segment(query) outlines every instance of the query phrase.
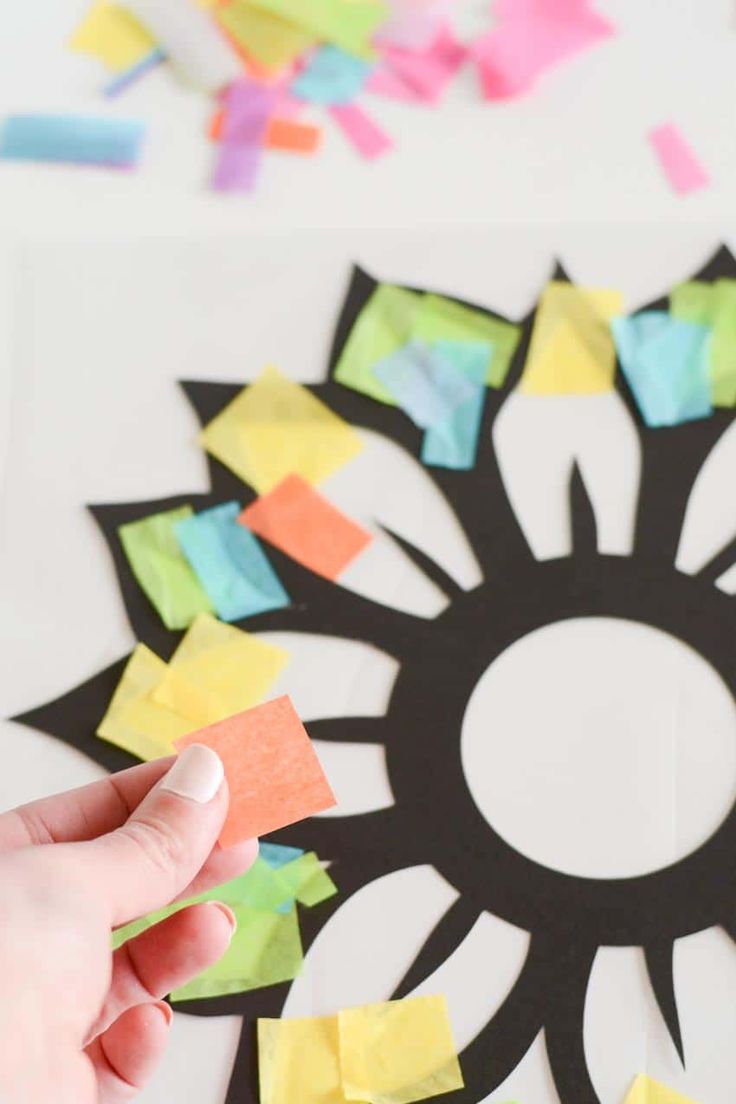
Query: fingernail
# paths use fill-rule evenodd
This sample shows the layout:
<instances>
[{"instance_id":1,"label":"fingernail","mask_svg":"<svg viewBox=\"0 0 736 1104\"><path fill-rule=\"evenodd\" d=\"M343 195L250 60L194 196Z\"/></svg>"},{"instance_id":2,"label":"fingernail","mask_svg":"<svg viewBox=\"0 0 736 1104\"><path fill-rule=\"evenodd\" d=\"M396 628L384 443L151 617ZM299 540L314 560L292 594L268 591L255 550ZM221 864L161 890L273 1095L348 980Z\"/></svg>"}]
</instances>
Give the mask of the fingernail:
<instances>
[{"instance_id":1,"label":"fingernail","mask_svg":"<svg viewBox=\"0 0 736 1104\"><path fill-rule=\"evenodd\" d=\"M167 1027L170 1026L173 1020L173 1011L170 1006L170 1005L163 1001L155 1002L152 1007L156 1008L164 1017L166 1021Z\"/></svg>"},{"instance_id":2,"label":"fingernail","mask_svg":"<svg viewBox=\"0 0 736 1104\"><path fill-rule=\"evenodd\" d=\"M237 918L231 909L224 903L216 901L211 901L206 904L219 910L226 918L230 926L230 938L231 940L237 928Z\"/></svg>"},{"instance_id":3,"label":"fingernail","mask_svg":"<svg viewBox=\"0 0 736 1104\"><path fill-rule=\"evenodd\" d=\"M176 761L165 776L161 784L161 789L168 791L202 804L207 803L214 798L219 789L224 777L223 765L218 755L207 746L195 744L188 747L181 752Z\"/></svg>"}]
</instances>

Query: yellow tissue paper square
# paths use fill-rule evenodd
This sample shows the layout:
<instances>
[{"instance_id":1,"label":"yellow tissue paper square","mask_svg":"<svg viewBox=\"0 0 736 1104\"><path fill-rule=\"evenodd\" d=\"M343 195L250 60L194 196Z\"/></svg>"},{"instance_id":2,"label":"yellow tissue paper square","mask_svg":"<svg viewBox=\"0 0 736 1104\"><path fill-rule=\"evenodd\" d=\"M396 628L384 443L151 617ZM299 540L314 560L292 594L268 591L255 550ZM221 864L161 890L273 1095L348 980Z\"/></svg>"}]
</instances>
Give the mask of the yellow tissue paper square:
<instances>
[{"instance_id":1,"label":"yellow tissue paper square","mask_svg":"<svg viewBox=\"0 0 736 1104\"><path fill-rule=\"evenodd\" d=\"M231 625L225 624L208 614L202 614L195 620L177 648L163 677L151 696L156 704L189 718L194 723L190 731L241 712L263 700L288 660L287 652Z\"/></svg>"},{"instance_id":2,"label":"yellow tissue paper square","mask_svg":"<svg viewBox=\"0 0 736 1104\"><path fill-rule=\"evenodd\" d=\"M464 1083L451 1030L446 1001L443 996L426 996L369 1005L340 1012L338 1016L340 1063L344 1095L349 1099L374 1104L408 1104L462 1088Z\"/></svg>"},{"instance_id":3,"label":"yellow tissue paper square","mask_svg":"<svg viewBox=\"0 0 736 1104\"><path fill-rule=\"evenodd\" d=\"M104 0L97 0L89 10L82 23L78 26L69 43L71 50L96 56L112 72L122 72L137 64L156 47L156 42L147 31L124 6Z\"/></svg>"},{"instance_id":4,"label":"yellow tissue paper square","mask_svg":"<svg viewBox=\"0 0 736 1104\"><path fill-rule=\"evenodd\" d=\"M642 1074L636 1078L623 1104L697 1104L694 1100L681 1094Z\"/></svg>"},{"instance_id":5,"label":"yellow tissue paper square","mask_svg":"<svg viewBox=\"0 0 736 1104\"><path fill-rule=\"evenodd\" d=\"M618 291L583 288L560 281L551 281L540 298L529 350L519 389L526 394L591 394L613 390L616 359L615 349L609 321L623 310L623 295Z\"/></svg>"},{"instance_id":6,"label":"yellow tissue paper square","mask_svg":"<svg viewBox=\"0 0 736 1104\"><path fill-rule=\"evenodd\" d=\"M290 1019L258 1019L257 1029L259 1061L260 1104L347 1104L342 1090L339 1060L338 1021L336 1016L318 1018Z\"/></svg>"},{"instance_id":7,"label":"yellow tissue paper square","mask_svg":"<svg viewBox=\"0 0 736 1104\"><path fill-rule=\"evenodd\" d=\"M254 383L247 387L201 431L200 442L208 451L260 494L266 493L290 474L296 473L312 484L317 484L359 454L364 447L361 438L353 428L304 387L284 377L276 368L268 367Z\"/></svg>"},{"instance_id":8,"label":"yellow tissue paper square","mask_svg":"<svg viewBox=\"0 0 736 1104\"><path fill-rule=\"evenodd\" d=\"M188 719L153 701L150 696L165 676L168 666L144 644L138 644L128 662L105 715L97 730L98 736L146 761L175 754L174 740L198 727Z\"/></svg>"}]
</instances>

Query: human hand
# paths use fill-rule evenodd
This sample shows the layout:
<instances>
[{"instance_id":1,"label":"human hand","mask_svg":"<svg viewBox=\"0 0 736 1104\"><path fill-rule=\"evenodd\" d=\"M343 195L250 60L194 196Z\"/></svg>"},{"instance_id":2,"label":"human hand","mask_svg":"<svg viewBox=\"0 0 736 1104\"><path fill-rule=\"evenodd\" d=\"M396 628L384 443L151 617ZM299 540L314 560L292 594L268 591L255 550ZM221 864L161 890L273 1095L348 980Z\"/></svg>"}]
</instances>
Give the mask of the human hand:
<instances>
[{"instance_id":1,"label":"human hand","mask_svg":"<svg viewBox=\"0 0 736 1104\"><path fill-rule=\"evenodd\" d=\"M229 806L221 760L208 748L194 745L173 758L147 763L88 786L44 799L0 815L0 1099L3 1104L117 1104L131 1100L149 1079L165 1046L173 1013L161 998L220 958L233 935L235 919L226 905L193 904L111 952L111 929L237 876L250 866L258 853L256 840L223 850L214 846Z\"/></svg>"}]
</instances>

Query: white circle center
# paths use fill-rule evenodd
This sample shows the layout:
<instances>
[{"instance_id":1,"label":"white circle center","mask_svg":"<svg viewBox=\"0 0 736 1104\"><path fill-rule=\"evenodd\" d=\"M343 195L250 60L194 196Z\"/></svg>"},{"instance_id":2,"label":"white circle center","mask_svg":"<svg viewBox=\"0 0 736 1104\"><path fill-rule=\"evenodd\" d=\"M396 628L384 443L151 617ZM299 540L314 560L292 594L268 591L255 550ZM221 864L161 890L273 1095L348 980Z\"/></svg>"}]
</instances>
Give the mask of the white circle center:
<instances>
[{"instance_id":1,"label":"white circle center","mask_svg":"<svg viewBox=\"0 0 736 1104\"><path fill-rule=\"evenodd\" d=\"M700 846L724 820L736 797L736 707L730 691L716 671L694 650L660 630L631 621L603 618L582 618L550 624L516 641L491 664L477 684L466 709L462 731L462 762L470 791L483 816L502 838L525 856L561 872L593 878L618 878L640 875L672 864Z\"/></svg>"}]
</instances>

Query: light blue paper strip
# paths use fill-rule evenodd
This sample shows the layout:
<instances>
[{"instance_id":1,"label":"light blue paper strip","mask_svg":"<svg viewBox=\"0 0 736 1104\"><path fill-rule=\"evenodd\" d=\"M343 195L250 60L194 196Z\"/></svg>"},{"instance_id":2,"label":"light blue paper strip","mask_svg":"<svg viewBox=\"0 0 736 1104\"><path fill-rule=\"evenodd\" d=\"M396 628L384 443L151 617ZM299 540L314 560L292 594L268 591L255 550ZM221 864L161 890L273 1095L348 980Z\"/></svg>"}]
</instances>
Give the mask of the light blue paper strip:
<instances>
[{"instance_id":1,"label":"light blue paper strip","mask_svg":"<svg viewBox=\"0 0 736 1104\"><path fill-rule=\"evenodd\" d=\"M474 386L467 376L437 350L420 341L410 341L399 350L375 364L372 371L416 425L426 429L445 422L451 413L475 394Z\"/></svg>"},{"instance_id":2,"label":"light blue paper strip","mask_svg":"<svg viewBox=\"0 0 736 1104\"><path fill-rule=\"evenodd\" d=\"M263 612L289 606L289 597L272 568L257 538L253 533L236 522L241 507L233 501L203 511L178 523L174 529L183 553L198 577L218 615L224 621L234 621Z\"/></svg>"},{"instance_id":3,"label":"light blue paper strip","mask_svg":"<svg viewBox=\"0 0 736 1104\"><path fill-rule=\"evenodd\" d=\"M259 841L259 856L272 868L277 869L287 864L304 855L304 850L299 848L277 844L266 841Z\"/></svg>"},{"instance_id":4,"label":"light blue paper strip","mask_svg":"<svg viewBox=\"0 0 736 1104\"><path fill-rule=\"evenodd\" d=\"M296 77L291 86L291 92L297 97L317 104L342 104L351 102L361 90L372 68L371 63L352 55L333 45L324 45L315 52L305 70Z\"/></svg>"},{"instance_id":5,"label":"light blue paper strip","mask_svg":"<svg viewBox=\"0 0 736 1104\"><path fill-rule=\"evenodd\" d=\"M613 319L611 325L622 370L645 423L651 427L672 426L710 415L712 411L708 348L710 330L707 326L680 320L663 311L646 311L639 314Z\"/></svg>"},{"instance_id":6,"label":"light blue paper strip","mask_svg":"<svg viewBox=\"0 0 736 1104\"><path fill-rule=\"evenodd\" d=\"M487 393L486 384L488 368L494 352L493 345L487 342L467 342L443 340L432 343L432 349L453 365L472 385L474 394L458 406L442 421L426 431L423 441L421 459L424 464L456 470L471 470L475 464L478 440Z\"/></svg>"},{"instance_id":7,"label":"light blue paper strip","mask_svg":"<svg viewBox=\"0 0 736 1104\"><path fill-rule=\"evenodd\" d=\"M117 76L105 86L103 91L105 96L109 98L114 98L140 78L166 60L166 56L161 49L155 48L140 61L130 68Z\"/></svg>"},{"instance_id":8,"label":"light blue paper strip","mask_svg":"<svg viewBox=\"0 0 736 1104\"><path fill-rule=\"evenodd\" d=\"M128 167L136 163L146 127L141 121L68 115L11 115L6 118L0 139L0 159L76 163Z\"/></svg>"}]
</instances>

